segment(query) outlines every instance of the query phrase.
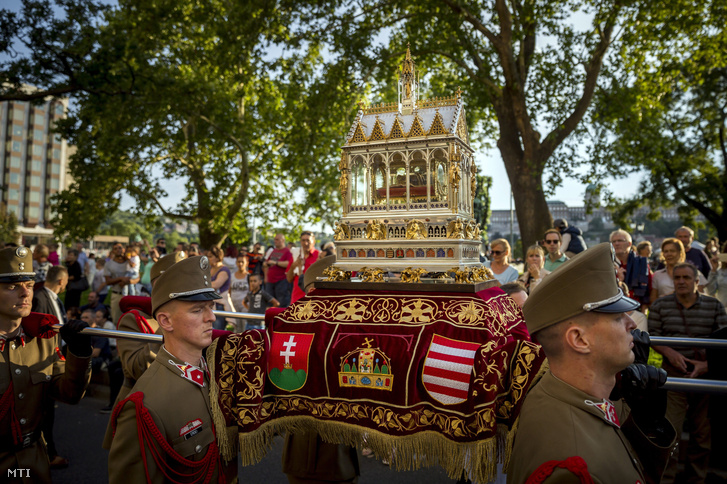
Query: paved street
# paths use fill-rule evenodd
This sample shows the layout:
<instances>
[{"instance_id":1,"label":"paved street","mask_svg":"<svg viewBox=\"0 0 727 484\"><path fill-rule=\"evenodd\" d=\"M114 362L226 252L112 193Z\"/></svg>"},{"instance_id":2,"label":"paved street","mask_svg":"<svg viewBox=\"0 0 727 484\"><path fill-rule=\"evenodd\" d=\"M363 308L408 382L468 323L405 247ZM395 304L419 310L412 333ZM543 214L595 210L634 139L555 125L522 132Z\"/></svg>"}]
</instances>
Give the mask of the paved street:
<instances>
[{"instance_id":1,"label":"paved street","mask_svg":"<svg viewBox=\"0 0 727 484\"><path fill-rule=\"evenodd\" d=\"M104 406L108 399L108 389L102 386L92 385L88 394L76 407L59 403L56 412L55 434L58 451L61 455L69 459L71 465L66 469L53 471L53 481L57 484L99 484L107 481L107 463L108 453L101 446L109 415L100 414L98 410ZM362 473L359 483L364 484L434 484L455 482L447 477L444 471L438 467L407 472L395 472L374 458L360 458ZM240 468L239 478L241 483L287 484L287 480L281 470L282 438L276 438L273 447L264 459L255 466Z\"/></svg>"}]
</instances>

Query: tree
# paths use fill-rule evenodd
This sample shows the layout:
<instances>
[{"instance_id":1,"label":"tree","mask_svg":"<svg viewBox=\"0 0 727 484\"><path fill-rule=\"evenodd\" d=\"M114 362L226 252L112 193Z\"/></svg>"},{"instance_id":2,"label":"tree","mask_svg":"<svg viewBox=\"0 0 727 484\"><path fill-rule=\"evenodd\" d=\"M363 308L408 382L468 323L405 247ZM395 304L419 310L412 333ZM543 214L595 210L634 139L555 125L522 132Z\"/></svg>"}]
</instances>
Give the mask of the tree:
<instances>
[{"instance_id":1,"label":"tree","mask_svg":"<svg viewBox=\"0 0 727 484\"><path fill-rule=\"evenodd\" d=\"M606 53L614 39L614 30L627 7L621 2L573 2L569 1L479 2L456 0L409 2L396 0L389 2L364 1L362 8L336 19L338 48L345 49L348 42L355 45L347 50L367 67L376 62L381 63L375 80L384 85L394 71L392 64L403 54L407 40L411 41L413 53L431 73L430 88L434 93L448 83L450 90L459 83L467 95L469 126L478 130L482 139L494 135L513 190L520 229L525 245L533 244L552 223L542 178L548 169L551 182L556 183L578 166L578 138L586 131L581 125L592 101ZM586 30L579 30L569 22L576 12L592 21ZM361 44L374 44L386 32L391 32L389 45L377 48L361 48Z\"/></svg>"},{"instance_id":2,"label":"tree","mask_svg":"<svg viewBox=\"0 0 727 484\"><path fill-rule=\"evenodd\" d=\"M0 202L0 242L10 242L17 243L19 236L17 229L17 222L18 222L16 214L7 210L7 206L4 202Z\"/></svg>"},{"instance_id":3,"label":"tree","mask_svg":"<svg viewBox=\"0 0 727 484\"><path fill-rule=\"evenodd\" d=\"M263 225L296 225L308 220L330 220L340 204L335 193L337 150L359 88L349 80L347 62L322 66L319 40L298 30L296 3L281 1L234 5L218 0L199 3L121 1L118 8L104 7L89 0L60 3L66 16L49 17L48 1L24 1L23 15L4 22L13 26L12 32L32 49L32 63L25 57L4 64L12 82L0 99L22 99L21 80L31 81L41 86L40 95L72 93L77 107L57 129L78 149L70 163L73 184L54 201L58 216L52 221L58 233L83 239L93 234L106 215L118 209L121 191L135 199L136 211L151 221L159 215L198 224L202 246L221 245L229 235L238 241L248 238L248 213L264 214ZM181 203L173 208L164 199L168 194L162 181L177 179L185 188ZM58 40L44 34L59 31ZM90 15L80 17L79 8Z\"/></svg>"},{"instance_id":4,"label":"tree","mask_svg":"<svg viewBox=\"0 0 727 484\"><path fill-rule=\"evenodd\" d=\"M492 177L481 175L476 175L477 183L476 191L474 197L474 215L475 221L479 223L482 230L483 237L485 243L488 243L486 230L490 222L491 210L491 203L490 192L492 185Z\"/></svg>"},{"instance_id":5,"label":"tree","mask_svg":"<svg viewBox=\"0 0 727 484\"><path fill-rule=\"evenodd\" d=\"M616 176L628 176L645 171L638 195L630 199L611 197L616 219L625 220L640 206L646 205L652 208L650 219L657 219L661 206L677 206L681 216L689 225L693 225L696 214L701 213L715 228L721 241L727 238L727 75L727 13L722 2L713 1L687 8L679 2L666 5L660 3L640 13L639 21L630 35L624 38L620 54L623 63L628 66L638 65L648 60L651 69L632 70L633 74L609 73L610 86L598 96L596 121L599 135L594 151L598 160ZM647 59L629 46L648 41L654 44Z\"/></svg>"}]
</instances>

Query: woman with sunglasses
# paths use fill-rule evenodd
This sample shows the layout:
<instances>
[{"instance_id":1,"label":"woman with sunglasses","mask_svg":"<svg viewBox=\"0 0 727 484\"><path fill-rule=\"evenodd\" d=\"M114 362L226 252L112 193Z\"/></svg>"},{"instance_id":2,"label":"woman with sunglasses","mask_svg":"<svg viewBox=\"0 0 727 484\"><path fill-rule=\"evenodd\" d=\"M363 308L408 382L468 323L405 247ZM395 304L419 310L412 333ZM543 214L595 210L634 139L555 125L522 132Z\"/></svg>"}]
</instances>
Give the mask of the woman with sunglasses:
<instances>
[{"instance_id":1,"label":"woman with sunglasses","mask_svg":"<svg viewBox=\"0 0 727 484\"><path fill-rule=\"evenodd\" d=\"M492 261L486 261L483 265L491 269L496 278L501 284L516 281L519 275L517 270L509 264L510 246L506 239L497 239L491 242L491 249L490 253L492 257Z\"/></svg>"}]
</instances>

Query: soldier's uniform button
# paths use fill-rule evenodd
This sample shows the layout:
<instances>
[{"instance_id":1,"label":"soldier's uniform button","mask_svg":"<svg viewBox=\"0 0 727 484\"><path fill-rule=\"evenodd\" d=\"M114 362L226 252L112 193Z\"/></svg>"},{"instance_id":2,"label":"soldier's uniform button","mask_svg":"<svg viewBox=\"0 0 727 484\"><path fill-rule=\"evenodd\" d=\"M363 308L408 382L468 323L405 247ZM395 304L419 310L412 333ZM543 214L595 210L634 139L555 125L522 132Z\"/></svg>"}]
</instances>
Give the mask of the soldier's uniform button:
<instances>
[{"instance_id":1,"label":"soldier's uniform button","mask_svg":"<svg viewBox=\"0 0 727 484\"><path fill-rule=\"evenodd\" d=\"M16 349L16 345L15 342L12 342L11 344L11 348L12 350Z\"/></svg>"},{"instance_id":2,"label":"soldier's uniform button","mask_svg":"<svg viewBox=\"0 0 727 484\"><path fill-rule=\"evenodd\" d=\"M45 376L46 381L50 381L51 380L51 376L50 375L46 375L46 378Z\"/></svg>"},{"instance_id":3,"label":"soldier's uniform button","mask_svg":"<svg viewBox=\"0 0 727 484\"><path fill-rule=\"evenodd\" d=\"M21 418L19 421L19 422L21 425L25 425L27 421L25 418Z\"/></svg>"},{"instance_id":4,"label":"soldier's uniform button","mask_svg":"<svg viewBox=\"0 0 727 484\"><path fill-rule=\"evenodd\" d=\"M23 399L24 398L24 394L23 393L19 393L18 396L19 399Z\"/></svg>"},{"instance_id":5,"label":"soldier's uniform button","mask_svg":"<svg viewBox=\"0 0 727 484\"><path fill-rule=\"evenodd\" d=\"M21 373L21 369L17 368L16 370L15 368L15 373L16 375L20 375Z\"/></svg>"},{"instance_id":6,"label":"soldier's uniform button","mask_svg":"<svg viewBox=\"0 0 727 484\"><path fill-rule=\"evenodd\" d=\"M195 452L198 453L200 453L202 449L202 446L201 445L197 445L195 448Z\"/></svg>"}]
</instances>

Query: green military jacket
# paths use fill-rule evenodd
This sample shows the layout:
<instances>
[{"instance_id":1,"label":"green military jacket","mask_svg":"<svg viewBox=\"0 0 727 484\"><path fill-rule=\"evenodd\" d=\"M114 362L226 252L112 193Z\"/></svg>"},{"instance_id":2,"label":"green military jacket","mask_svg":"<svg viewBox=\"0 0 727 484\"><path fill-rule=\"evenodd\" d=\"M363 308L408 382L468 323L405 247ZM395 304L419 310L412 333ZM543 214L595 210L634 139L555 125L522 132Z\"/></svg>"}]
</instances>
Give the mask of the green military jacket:
<instances>
[{"instance_id":1,"label":"green military jacket","mask_svg":"<svg viewBox=\"0 0 727 484\"><path fill-rule=\"evenodd\" d=\"M124 376L124 382L115 401L114 406L127 397L136 382L155 360L161 344L129 339L118 338L117 343L117 348ZM121 331L162 335L161 329L155 319L141 310L127 311L118 322L117 329ZM110 449L112 437L111 421L109 421L102 446L106 449Z\"/></svg>"},{"instance_id":2,"label":"green military jacket","mask_svg":"<svg viewBox=\"0 0 727 484\"><path fill-rule=\"evenodd\" d=\"M129 398L143 397L142 406L151 418L152 422L140 420L137 406L131 401L122 401L112 413L112 423L115 427L109 455L109 480L111 484L134 482L164 483L174 479L166 479L164 473L177 475L188 474L196 475L195 482L207 482L203 475L197 476L198 471L178 461L165 446L184 459L195 462L210 458L212 469L209 482L217 482L219 473L223 472L228 483L235 482L237 474L237 460L224 463L212 444L216 442L211 412L209 376L205 368L201 369L181 361L172 355L162 345L155 360L139 379L130 393ZM155 434L167 443L161 446L155 439ZM142 435L143 449L140 445L139 431ZM216 455L208 458L209 451ZM154 453L160 461L155 460Z\"/></svg>"},{"instance_id":3,"label":"green military jacket","mask_svg":"<svg viewBox=\"0 0 727 484\"><path fill-rule=\"evenodd\" d=\"M4 482L51 483L49 461L44 442L40 435L46 409L55 400L72 404L78 403L83 396L91 376L90 364L91 358L79 358L70 353L64 358L59 350L61 343L60 336L50 327L57 322L56 317L32 312L21 324L21 332L16 338L2 342L0 354L0 393L2 397L0 412L0 471ZM11 476L7 471L16 469L24 471Z\"/></svg>"},{"instance_id":4,"label":"green military jacket","mask_svg":"<svg viewBox=\"0 0 727 484\"><path fill-rule=\"evenodd\" d=\"M560 380L548 371L529 392L523 404L507 471L507 483L512 484L524 483L543 463L554 460L561 461L577 455L585 461L588 472L596 483L611 483L628 484L658 481L674 442L664 446L659 446L644 436L630 417L621 427L618 413L612 402L591 396ZM562 468L556 468L545 482L580 482L574 473ZM643 466L639 455L645 456L647 467Z\"/></svg>"}]
</instances>

